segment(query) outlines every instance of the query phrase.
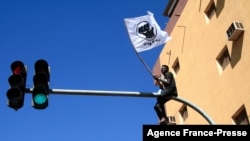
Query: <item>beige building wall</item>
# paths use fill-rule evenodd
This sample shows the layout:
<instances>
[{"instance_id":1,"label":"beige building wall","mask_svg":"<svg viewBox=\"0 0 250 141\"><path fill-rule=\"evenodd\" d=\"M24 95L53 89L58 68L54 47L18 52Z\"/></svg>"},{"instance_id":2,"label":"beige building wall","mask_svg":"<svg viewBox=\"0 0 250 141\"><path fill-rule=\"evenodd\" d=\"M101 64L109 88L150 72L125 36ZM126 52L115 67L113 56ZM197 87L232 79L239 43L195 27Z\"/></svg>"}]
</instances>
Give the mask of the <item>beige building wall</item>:
<instances>
[{"instance_id":1,"label":"beige building wall","mask_svg":"<svg viewBox=\"0 0 250 141\"><path fill-rule=\"evenodd\" d=\"M165 64L169 65L170 71L174 73L177 85L179 97L188 101L201 109L213 120L215 124L236 124L233 118L238 116L242 109L246 110L248 122L250 118L250 39L250 0L188 0L184 8L170 34L172 38L164 47L155 66L153 71L159 73L160 65ZM209 124L200 114L188 106L185 114L186 118L181 115L180 110L185 104L172 100L166 104L166 106L168 115L175 116L177 124ZM236 41L229 41L227 37L226 32L233 21L238 21L242 23L245 30ZM217 58L221 56L221 52L227 48L231 60L224 70L218 62ZM212 15L210 19L206 16L205 12L211 3L214 2L217 11ZM178 72L175 72L173 68L178 61L180 68Z\"/></svg>"}]
</instances>

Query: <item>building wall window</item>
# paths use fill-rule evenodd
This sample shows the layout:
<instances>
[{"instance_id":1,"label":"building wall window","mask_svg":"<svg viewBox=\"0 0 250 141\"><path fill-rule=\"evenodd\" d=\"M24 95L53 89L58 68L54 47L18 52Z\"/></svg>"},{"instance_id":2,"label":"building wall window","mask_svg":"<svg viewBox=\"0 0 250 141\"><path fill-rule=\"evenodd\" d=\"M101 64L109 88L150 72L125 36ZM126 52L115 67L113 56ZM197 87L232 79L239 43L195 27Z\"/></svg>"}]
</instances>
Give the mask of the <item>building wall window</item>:
<instances>
[{"instance_id":1,"label":"building wall window","mask_svg":"<svg viewBox=\"0 0 250 141\"><path fill-rule=\"evenodd\" d=\"M210 0L210 1L207 7L204 12L209 19L211 19L211 17L215 14L216 10L216 6L215 5L214 0Z\"/></svg>"},{"instance_id":2,"label":"building wall window","mask_svg":"<svg viewBox=\"0 0 250 141\"><path fill-rule=\"evenodd\" d=\"M172 67L176 75L180 70L180 66L178 58L177 58L174 63Z\"/></svg>"},{"instance_id":3,"label":"building wall window","mask_svg":"<svg viewBox=\"0 0 250 141\"><path fill-rule=\"evenodd\" d=\"M222 70L224 70L228 65L229 63L230 65L231 60L227 46L224 47L224 48L220 53L216 59L220 66L221 66Z\"/></svg>"},{"instance_id":4,"label":"building wall window","mask_svg":"<svg viewBox=\"0 0 250 141\"><path fill-rule=\"evenodd\" d=\"M233 117L232 117L235 124L238 125L249 125L249 121L247 113L244 104L234 115Z\"/></svg>"},{"instance_id":5,"label":"building wall window","mask_svg":"<svg viewBox=\"0 0 250 141\"><path fill-rule=\"evenodd\" d=\"M188 113L187 106L186 105L182 105L182 106L179 111L181 117L183 122L188 118Z\"/></svg>"}]
</instances>

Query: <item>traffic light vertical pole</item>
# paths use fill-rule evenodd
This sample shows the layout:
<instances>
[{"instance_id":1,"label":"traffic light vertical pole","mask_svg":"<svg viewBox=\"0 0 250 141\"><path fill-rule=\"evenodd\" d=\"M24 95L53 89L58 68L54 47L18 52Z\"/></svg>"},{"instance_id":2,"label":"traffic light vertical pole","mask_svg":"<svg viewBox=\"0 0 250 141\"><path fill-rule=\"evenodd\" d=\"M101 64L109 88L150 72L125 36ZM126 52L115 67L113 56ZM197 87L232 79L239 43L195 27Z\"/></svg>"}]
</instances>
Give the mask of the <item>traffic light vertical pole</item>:
<instances>
[{"instance_id":1,"label":"traffic light vertical pole","mask_svg":"<svg viewBox=\"0 0 250 141\"><path fill-rule=\"evenodd\" d=\"M54 94L69 95L80 95L99 96L117 96L136 97L140 97L151 98L155 98L161 93L157 92L144 92L126 91L107 91L89 90L82 90L64 89L50 89L50 94ZM183 103L187 105L196 111L204 118L205 118L208 123L212 125L215 124L213 120L201 109L197 106L186 100L179 97L169 97L170 99ZM32 93L33 89L26 89L26 93Z\"/></svg>"}]
</instances>

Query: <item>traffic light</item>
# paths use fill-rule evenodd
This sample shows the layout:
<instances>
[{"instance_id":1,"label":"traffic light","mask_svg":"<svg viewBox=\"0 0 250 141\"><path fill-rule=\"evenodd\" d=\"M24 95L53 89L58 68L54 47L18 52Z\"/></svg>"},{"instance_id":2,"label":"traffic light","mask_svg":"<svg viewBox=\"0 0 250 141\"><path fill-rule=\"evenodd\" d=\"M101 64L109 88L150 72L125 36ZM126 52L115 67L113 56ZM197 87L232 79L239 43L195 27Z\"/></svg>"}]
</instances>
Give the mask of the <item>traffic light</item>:
<instances>
[{"instance_id":1,"label":"traffic light","mask_svg":"<svg viewBox=\"0 0 250 141\"><path fill-rule=\"evenodd\" d=\"M40 59L41 60L37 60L34 67L35 67L35 74L33 78L33 81L34 87L32 91L32 106L36 109L45 109L48 105L49 88L50 74L49 66L46 60Z\"/></svg>"},{"instance_id":2,"label":"traffic light","mask_svg":"<svg viewBox=\"0 0 250 141\"><path fill-rule=\"evenodd\" d=\"M8 78L8 80L10 87L6 94L8 99L7 105L11 108L17 110L23 106L24 102L25 90L27 74L27 70L23 62L19 61L16 61L12 63L11 66L12 75Z\"/></svg>"}]
</instances>

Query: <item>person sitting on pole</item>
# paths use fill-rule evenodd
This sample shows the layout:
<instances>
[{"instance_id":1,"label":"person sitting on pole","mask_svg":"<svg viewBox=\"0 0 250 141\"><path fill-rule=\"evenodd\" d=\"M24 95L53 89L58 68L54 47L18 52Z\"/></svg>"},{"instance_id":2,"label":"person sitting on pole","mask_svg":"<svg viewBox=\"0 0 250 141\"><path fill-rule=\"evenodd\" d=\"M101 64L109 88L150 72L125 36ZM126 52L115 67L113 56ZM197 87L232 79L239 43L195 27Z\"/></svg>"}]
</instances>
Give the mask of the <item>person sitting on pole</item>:
<instances>
[{"instance_id":1,"label":"person sitting on pole","mask_svg":"<svg viewBox=\"0 0 250 141\"><path fill-rule=\"evenodd\" d=\"M158 117L160 121L159 120L159 124L167 124L167 116L165 106L164 106L166 102L170 100L170 97L174 96L176 97L178 96L176 84L175 79L173 75L169 70L169 67L166 65L162 65L161 70L161 74L159 78L159 75L153 75L153 77L156 81L156 85L158 85L161 90L161 94L158 96L157 97L157 101L154 107L154 111L155 110Z\"/></svg>"}]
</instances>

